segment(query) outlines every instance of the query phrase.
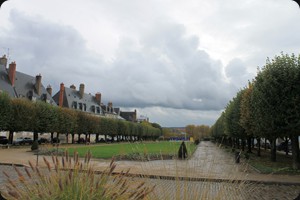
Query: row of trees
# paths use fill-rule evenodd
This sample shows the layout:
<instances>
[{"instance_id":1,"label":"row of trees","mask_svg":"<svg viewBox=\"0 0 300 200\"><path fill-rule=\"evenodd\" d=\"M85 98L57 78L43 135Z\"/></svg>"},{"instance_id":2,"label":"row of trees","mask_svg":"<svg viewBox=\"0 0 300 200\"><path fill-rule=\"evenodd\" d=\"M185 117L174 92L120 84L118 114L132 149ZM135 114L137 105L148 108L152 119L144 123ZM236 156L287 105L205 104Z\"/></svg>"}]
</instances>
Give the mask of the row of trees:
<instances>
[{"instance_id":1,"label":"row of trees","mask_svg":"<svg viewBox=\"0 0 300 200\"><path fill-rule=\"evenodd\" d=\"M34 102L24 99L11 99L7 94L2 92L0 95L0 131L9 131L9 143L12 143L13 139L13 132L26 131L34 133L34 140L38 140L38 133L50 133L67 134L65 135L71 134L74 140L74 134L82 134L86 135L95 134L97 140L99 135L103 135L113 137L131 139L135 136L135 139L143 139L145 140L158 138L161 134L161 129L157 127L157 123L153 126L149 123L134 123L121 120L111 119L97 116L79 111L59 107L55 107L40 101Z\"/></svg>"},{"instance_id":2,"label":"row of trees","mask_svg":"<svg viewBox=\"0 0 300 200\"><path fill-rule=\"evenodd\" d=\"M188 136L193 137L194 140L197 141L195 140L200 140L204 138L209 137L209 133L210 127L206 125L198 125L200 126L192 125L187 125L185 128L185 130Z\"/></svg>"},{"instance_id":3,"label":"row of trees","mask_svg":"<svg viewBox=\"0 0 300 200\"><path fill-rule=\"evenodd\" d=\"M224 111L212 127L211 132L212 136L217 139L224 138L228 140L233 145L242 140L242 149L245 145L245 141L248 141L248 151L251 151L251 138L256 138L259 145L261 137L269 140L271 144L271 160L276 162L276 139L281 138L287 141L290 139L292 143L293 168L299 169L300 165L299 141L300 131L300 56L282 54L272 59L267 59L266 65L260 70L254 80L248 84L248 86L237 93L235 97L230 101ZM258 154L260 154L260 146L258 147Z\"/></svg>"}]
</instances>

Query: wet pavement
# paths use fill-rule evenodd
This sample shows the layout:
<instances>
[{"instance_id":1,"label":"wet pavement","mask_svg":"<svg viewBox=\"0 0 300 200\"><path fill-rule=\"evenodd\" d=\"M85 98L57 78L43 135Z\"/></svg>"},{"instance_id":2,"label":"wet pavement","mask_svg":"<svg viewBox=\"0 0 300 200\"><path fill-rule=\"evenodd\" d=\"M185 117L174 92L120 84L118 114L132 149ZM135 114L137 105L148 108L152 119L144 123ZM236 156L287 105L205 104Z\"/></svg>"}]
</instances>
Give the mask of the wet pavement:
<instances>
[{"instance_id":1,"label":"wet pavement","mask_svg":"<svg viewBox=\"0 0 300 200\"><path fill-rule=\"evenodd\" d=\"M147 178L129 177L127 181L138 182L144 182L148 185L151 186L155 185L155 191L150 195L150 199L183 199L187 200L210 199L229 200L227 199L236 200L234 199L243 200L288 200L293 199L297 196L300 189L300 185L265 184L261 183L233 182L205 181L206 180L198 181L194 181L170 180L155 178ZM15 171L12 166L3 166L2 164L1 169L9 174L12 180L16 179L17 175ZM0 190L5 189L4 185L6 178L1 172L0 177ZM18 167L19 171L24 174L25 174L23 167Z\"/></svg>"},{"instance_id":2,"label":"wet pavement","mask_svg":"<svg viewBox=\"0 0 300 200\"><path fill-rule=\"evenodd\" d=\"M234 158L211 142L201 142L194 154L189 160L165 160L144 162L130 161L116 161L117 166L116 171L118 172L129 169L131 174L142 174L148 184L156 184L156 191L152 194L160 199L171 199L183 195L183 199L270 199L294 199L300 192L300 176L278 175L272 175L260 174L250 168L243 159L240 164L236 164ZM18 148L16 149L0 149L0 163L11 163L28 165L28 159L36 163L36 155L29 151L29 148ZM111 160L104 160L94 159L92 163L97 171L106 168L109 164ZM14 175L12 166L0 165L0 185L6 180L2 172L4 170ZM40 156L38 164L43 167L43 162ZM183 180L178 180L181 176ZM47 157L49 161L52 159ZM163 194L168 196L160 196Z\"/></svg>"}]
</instances>

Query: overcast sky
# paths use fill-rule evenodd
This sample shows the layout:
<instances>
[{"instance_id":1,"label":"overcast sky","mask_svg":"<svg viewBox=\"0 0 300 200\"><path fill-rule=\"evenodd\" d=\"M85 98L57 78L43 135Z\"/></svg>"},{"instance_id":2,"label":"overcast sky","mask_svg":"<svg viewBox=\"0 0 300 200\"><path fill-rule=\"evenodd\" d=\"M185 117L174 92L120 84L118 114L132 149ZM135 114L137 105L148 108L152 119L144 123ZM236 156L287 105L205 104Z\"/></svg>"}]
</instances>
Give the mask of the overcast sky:
<instances>
[{"instance_id":1,"label":"overcast sky","mask_svg":"<svg viewBox=\"0 0 300 200\"><path fill-rule=\"evenodd\" d=\"M300 54L300 10L298 5L291 0L146 0L34 0L10 0L3 4L0 10L0 54L9 54L10 61L17 61L17 70L34 76L41 73L44 86L51 85L56 94L62 81L68 87L73 83L79 88L79 83L84 83L86 93L102 92L103 104L112 101L115 107L121 107L123 111L131 111L136 108L139 115L146 115L152 122L156 122L164 126L185 126L189 124L203 124L212 125L218 117L230 99L256 75L257 68L264 65L267 57L273 57L281 52Z\"/></svg>"}]
</instances>

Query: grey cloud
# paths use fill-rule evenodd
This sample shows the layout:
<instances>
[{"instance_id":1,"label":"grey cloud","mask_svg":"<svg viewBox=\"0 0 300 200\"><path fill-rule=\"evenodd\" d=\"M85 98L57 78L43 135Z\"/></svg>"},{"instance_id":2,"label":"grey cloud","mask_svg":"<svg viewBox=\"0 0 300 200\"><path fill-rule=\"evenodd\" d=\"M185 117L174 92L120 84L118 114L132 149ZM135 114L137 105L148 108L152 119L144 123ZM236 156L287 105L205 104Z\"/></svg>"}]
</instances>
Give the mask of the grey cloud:
<instances>
[{"instance_id":1,"label":"grey cloud","mask_svg":"<svg viewBox=\"0 0 300 200\"><path fill-rule=\"evenodd\" d=\"M17 60L18 70L31 74L42 73L44 85L50 83L57 92L60 83L64 82L67 86L73 84L78 85L82 82L86 84L86 92L91 93L101 92L104 101L113 101L115 106L144 108L151 107L163 107L167 109L201 110L206 111L223 109L227 102L236 93L231 89L232 83L228 83L222 72L223 67L220 61L212 59L207 52L198 49L200 44L198 36L186 35L185 25L164 22L158 23L144 36L134 37L124 35L119 44L115 59L106 63L101 56L87 49L85 41L79 33L72 27L53 23L39 17L28 16L15 10L11 14L12 28L0 36L5 46L9 46L12 50L11 58Z\"/></svg>"},{"instance_id":2,"label":"grey cloud","mask_svg":"<svg viewBox=\"0 0 300 200\"><path fill-rule=\"evenodd\" d=\"M114 73L115 79L123 81L115 84L115 89L123 88L124 95L130 94L122 100L116 96L114 102L121 103L131 107L133 102L142 107L149 106L157 106L192 109L215 110L222 109L225 102L229 99L230 93L230 85L226 83L221 71L222 67L221 63L210 58L206 52L198 50L199 40L196 36L186 36L184 25L168 24L159 24L155 27L147 35L137 41L131 41L127 38L123 41L119 47L119 56L113 64L114 70L121 73ZM139 48L132 48L132 46L139 46Z\"/></svg>"},{"instance_id":3,"label":"grey cloud","mask_svg":"<svg viewBox=\"0 0 300 200\"><path fill-rule=\"evenodd\" d=\"M99 56L87 50L85 46L85 42L80 34L72 27L52 23L44 19L37 16L35 17L28 16L16 10L13 10L10 15L12 27L5 35L1 35L1 40L3 41L3 45L10 48L10 56L12 60L16 60L18 70L34 75L40 73L43 75L43 82L49 83L56 89L58 89L60 82L69 82L70 85L73 81L78 84L91 74L90 71L93 71L103 64Z\"/></svg>"}]
</instances>

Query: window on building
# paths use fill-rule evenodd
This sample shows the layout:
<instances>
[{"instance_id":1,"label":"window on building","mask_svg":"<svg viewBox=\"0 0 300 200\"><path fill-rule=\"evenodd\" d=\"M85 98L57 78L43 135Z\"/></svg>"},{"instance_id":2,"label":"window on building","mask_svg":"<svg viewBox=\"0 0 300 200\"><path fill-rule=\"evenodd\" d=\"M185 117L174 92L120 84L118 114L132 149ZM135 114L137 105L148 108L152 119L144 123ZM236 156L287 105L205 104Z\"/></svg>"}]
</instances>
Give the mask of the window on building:
<instances>
[{"instance_id":1,"label":"window on building","mask_svg":"<svg viewBox=\"0 0 300 200\"><path fill-rule=\"evenodd\" d=\"M33 91L31 90L27 93L28 99L33 100Z\"/></svg>"},{"instance_id":2,"label":"window on building","mask_svg":"<svg viewBox=\"0 0 300 200\"><path fill-rule=\"evenodd\" d=\"M83 107L82 103L79 103L79 110L82 110L83 108Z\"/></svg>"},{"instance_id":3,"label":"window on building","mask_svg":"<svg viewBox=\"0 0 300 200\"><path fill-rule=\"evenodd\" d=\"M72 108L75 109L77 109L77 102L75 100L72 104Z\"/></svg>"},{"instance_id":4,"label":"window on building","mask_svg":"<svg viewBox=\"0 0 300 200\"><path fill-rule=\"evenodd\" d=\"M100 107L95 108L97 109L96 113L98 114L102 114L101 113Z\"/></svg>"}]
</instances>

